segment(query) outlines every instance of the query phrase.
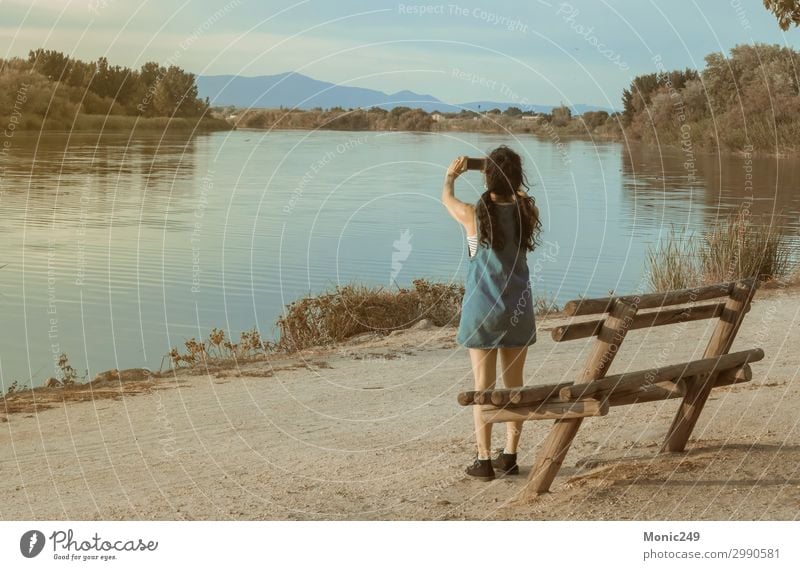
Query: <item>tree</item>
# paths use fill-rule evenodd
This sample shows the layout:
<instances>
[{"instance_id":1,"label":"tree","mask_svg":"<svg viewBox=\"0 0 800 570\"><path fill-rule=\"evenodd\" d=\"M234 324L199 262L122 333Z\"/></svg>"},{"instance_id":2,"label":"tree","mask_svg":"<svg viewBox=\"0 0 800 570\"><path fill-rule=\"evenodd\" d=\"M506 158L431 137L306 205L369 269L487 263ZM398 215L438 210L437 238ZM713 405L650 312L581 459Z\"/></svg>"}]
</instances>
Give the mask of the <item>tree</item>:
<instances>
[{"instance_id":1,"label":"tree","mask_svg":"<svg viewBox=\"0 0 800 570\"><path fill-rule=\"evenodd\" d=\"M96 72L96 66L93 62L88 63L78 60L71 60L70 63L69 68L64 79L68 85L78 88L82 90L86 90L90 84Z\"/></svg>"},{"instance_id":2,"label":"tree","mask_svg":"<svg viewBox=\"0 0 800 570\"><path fill-rule=\"evenodd\" d=\"M411 108L404 106L397 106L392 108L390 112L390 119L398 119L403 115L411 111Z\"/></svg>"},{"instance_id":3,"label":"tree","mask_svg":"<svg viewBox=\"0 0 800 570\"><path fill-rule=\"evenodd\" d=\"M800 25L800 1L796 0L763 0L764 7L772 12L778 21L779 26L783 31L787 31L791 25L797 26Z\"/></svg>"},{"instance_id":4,"label":"tree","mask_svg":"<svg viewBox=\"0 0 800 570\"><path fill-rule=\"evenodd\" d=\"M197 88L194 75L186 72L176 66L170 66L158 82L152 102L157 114L163 116L188 117L199 116L205 109L204 104L198 100Z\"/></svg>"},{"instance_id":5,"label":"tree","mask_svg":"<svg viewBox=\"0 0 800 570\"><path fill-rule=\"evenodd\" d=\"M522 110L517 107L513 106L509 106L506 110L504 114L511 117L516 117L522 115Z\"/></svg>"},{"instance_id":6,"label":"tree","mask_svg":"<svg viewBox=\"0 0 800 570\"><path fill-rule=\"evenodd\" d=\"M16 98L18 91L26 97L24 118L14 120L25 123L25 128L38 128L44 120L50 128L68 128L73 121L75 114L162 115L185 117L199 117L208 110L208 102L199 99L194 75L190 74L175 66L166 69L155 62L148 62L138 70L110 64L104 56L93 62L80 61L55 50L36 49L29 52L27 58L0 59L0 118L13 111L14 103L2 105L9 97ZM26 83L37 86L25 90ZM30 77L30 81L24 81L24 77Z\"/></svg>"},{"instance_id":7,"label":"tree","mask_svg":"<svg viewBox=\"0 0 800 570\"><path fill-rule=\"evenodd\" d=\"M59 81L63 79L70 62L69 58L62 53L52 50L44 50L40 48L34 51L29 52L28 60L34 70L37 71L52 81Z\"/></svg>"},{"instance_id":8,"label":"tree","mask_svg":"<svg viewBox=\"0 0 800 570\"><path fill-rule=\"evenodd\" d=\"M570 108L562 104L562 105L553 108L551 112L552 118L552 124L555 126L566 126L571 119L572 114Z\"/></svg>"},{"instance_id":9,"label":"tree","mask_svg":"<svg viewBox=\"0 0 800 570\"><path fill-rule=\"evenodd\" d=\"M623 107L623 121L625 125L629 125L635 115L644 110L650 103L652 95L662 87L667 86L677 91L684 88L687 82L700 77L697 71L688 68L682 71L678 70L667 72L651 73L635 77L628 89L624 89L622 97ZM706 57L707 64L708 58L715 54Z\"/></svg>"},{"instance_id":10,"label":"tree","mask_svg":"<svg viewBox=\"0 0 800 570\"><path fill-rule=\"evenodd\" d=\"M110 66L106 58L101 56L95 64L95 74L89 86L90 90L102 98L109 98L124 106L131 102L137 90L138 76L131 69L118 66Z\"/></svg>"},{"instance_id":11,"label":"tree","mask_svg":"<svg viewBox=\"0 0 800 570\"><path fill-rule=\"evenodd\" d=\"M609 116L607 112L601 110L599 111L589 111L582 113L581 118L589 130L593 129L605 123Z\"/></svg>"},{"instance_id":12,"label":"tree","mask_svg":"<svg viewBox=\"0 0 800 570\"><path fill-rule=\"evenodd\" d=\"M800 127L800 84L796 72L800 53L786 46L763 44L745 44L732 47L729 56L719 52L706 55L702 78L693 70L673 71L636 77L623 95L623 123L628 136L650 142L740 150L748 147L771 152L796 152Z\"/></svg>"}]
</instances>

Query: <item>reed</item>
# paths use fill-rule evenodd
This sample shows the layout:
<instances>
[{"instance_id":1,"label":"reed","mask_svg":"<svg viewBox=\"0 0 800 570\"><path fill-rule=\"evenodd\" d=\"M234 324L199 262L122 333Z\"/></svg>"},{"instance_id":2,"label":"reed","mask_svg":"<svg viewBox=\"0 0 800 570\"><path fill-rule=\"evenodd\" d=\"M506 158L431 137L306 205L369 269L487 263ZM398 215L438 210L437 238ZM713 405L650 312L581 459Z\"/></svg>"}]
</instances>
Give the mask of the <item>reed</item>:
<instances>
[{"instance_id":1,"label":"reed","mask_svg":"<svg viewBox=\"0 0 800 570\"><path fill-rule=\"evenodd\" d=\"M673 228L668 238L655 246L650 246L646 253L647 278L649 287L652 291L658 292L689 288L703 282L697 259L697 246L693 237L683 238Z\"/></svg>"},{"instance_id":2,"label":"reed","mask_svg":"<svg viewBox=\"0 0 800 570\"><path fill-rule=\"evenodd\" d=\"M651 289L657 292L754 277L762 281L787 280L797 268L792 261L789 240L782 230L770 220L755 218L745 209L711 224L707 231L699 235L682 236L673 230L667 239L648 249L646 260L647 278Z\"/></svg>"},{"instance_id":3,"label":"reed","mask_svg":"<svg viewBox=\"0 0 800 570\"><path fill-rule=\"evenodd\" d=\"M705 282L720 282L749 277L757 277L763 281L786 278L791 272L790 250L783 232L774 223L754 222L751 216L744 209L735 215L716 223L704 234L702 245L699 249L699 262Z\"/></svg>"}]
</instances>

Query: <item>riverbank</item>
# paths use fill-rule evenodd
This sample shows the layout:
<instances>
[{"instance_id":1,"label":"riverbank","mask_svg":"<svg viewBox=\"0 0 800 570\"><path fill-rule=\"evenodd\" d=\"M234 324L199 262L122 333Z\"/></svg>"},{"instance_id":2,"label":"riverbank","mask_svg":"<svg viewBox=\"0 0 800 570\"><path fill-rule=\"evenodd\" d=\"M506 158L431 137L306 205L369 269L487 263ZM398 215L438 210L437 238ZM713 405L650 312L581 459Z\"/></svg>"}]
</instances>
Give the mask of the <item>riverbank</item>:
<instances>
[{"instance_id":1,"label":"riverbank","mask_svg":"<svg viewBox=\"0 0 800 570\"><path fill-rule=\"evenodd\" d=\"M223 119L212 117L144 117L120 115L101 115L79 114L69 124L64 123L61 130L53 130L46 128L43 132L67 132L75 134L141 133L211 132L233 130L235 127ZM26 127L17 129L21 133L36 133L40 132L41 125L37 126L30 122Z\"/></svg>"},{"instance_id":2,"label":"riverbank","mask_svg":"<svg viewBox=\"0 0 800 570\"><path fill-rule=\"evenodd\" d=\"M381 123L338 123L328 118L324 122L307 124L290 120L259 121L229 120L232 128L257 132L292 131L337 131L358 133L363 132L401 132L430 134L443 133L469 133L518 136L531 135L541 140L550 142L563 151L564 145L572 141L581 141L595 143L608 143L613 142L624 144L627 153L631 147L651 149L655 151L672 150L687 153L686 144L676 137L653 140L646 140L617 124L612 124L613 118L608 119L609 123L599 128L588 127L578 116L565 125L557 127L546 121L533 122L519 119L504 121L491 116L478 119L452 119L430 124L417 124L417 128L403 128ZM716 145L701 142L690 149L693 156L732 156L748 159L755 157L787 159L797 155L794 149L777 150L751 147L733 148L720 148ZM287 118L287 111L280 111Z\"/></svg>"},{"instance_id":3,"label":"riverbank","mask_svg":"<svg viewBox=\"0 0 800 570\"><path fill-rule=\"evenodd\" d=\"M494 112L481 113L465 110L460 113L427 112L421 109L399 107L389 111L379 108L311 110L291 109L249 109L233 112L227 119L238 128L268 130L320 130L398 132L462 132L492 134L530 134L557 139L561 137L580 137L586 140L602 139L623 140L619 120L609 116L606 111L588 112L583 115L572 117L568 109L563 107L563 116L555 119L551 115L528 112L517 114Z\"/></svg>"},{"instance_id":4,"label":"riverbank","mask_svg":"<svg viewBox=\"0 0 800 570\"><path fill-rule=\"evenodd\" d=\"M75 391L76 401L63 402L63 389L43 390L0 420L0 460L5 470L0 485L0 511L4 519L527 519L710 519L795 519L800 505L800 481L795 470L800 458L800 425L795 416L800 393L796 347L800 340L800 291L790 289L760 290L732 350L762 346L766 359L752 365L753 381L714 391L685 454L656 455L657 450L678 404L676 400L615 409L607 417L586 419L550 493L529 506L514 503L551 422L528 422L520 449L521 476L481 484L461 474L473 451L471 410L456 404L456 394L472 384L466 351L454 343L455 328L424 326L383 336L363 334L335 347L305 350L291 356L209 371L186 370L166 377L125 382L123 388L101 383ZM673 326L632 332L611 372L647 367L661 350L670 350L670 360L681 361L697 356L714 323L702 321L688 324L677 336ZM526 384L548 383L573 377L590 341L553 342L546 331L562 322L559 318L541 319L539 341L528 354ZM501 446L503 430L497 429L494 443Z\"/></svg>"}]
</instances>

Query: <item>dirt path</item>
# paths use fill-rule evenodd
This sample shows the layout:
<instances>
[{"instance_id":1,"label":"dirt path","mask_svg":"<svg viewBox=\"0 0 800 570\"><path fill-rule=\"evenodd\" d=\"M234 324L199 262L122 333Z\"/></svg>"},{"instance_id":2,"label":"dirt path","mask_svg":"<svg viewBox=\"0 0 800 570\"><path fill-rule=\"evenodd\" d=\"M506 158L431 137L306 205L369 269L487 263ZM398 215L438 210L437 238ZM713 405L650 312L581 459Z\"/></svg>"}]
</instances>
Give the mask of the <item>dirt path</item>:
<instances>
[{"instance_id":1,"label":"dirt path","mask_svg":"<svg viewBox=\"0 0 800 570\"><path fill-rule=\"evenodd\" d=\"M754 379L748 384L715 390L685 454L656 455L679 400L616 408L607 417L586 419L551 493L526 506L513 503L551 422L527 422L520 452L523 476L481 484L462 475L463 467L472 458L471 411L456 404L456 394L472 385L467 354L454 344L454 328L409 331L382 339L304 355L294 360L253 365L235 371L157 380L119 398L63 404L35 413L11 413L0 426L0 519L723 519L797 519L800 512L800 354L800 293L760 291L733 350L762 346L767 359L753 365ZM655 365L688 359L700 356L712 322L632 332L611 372ZM538 343L528 353L526 384L569 380L578 372L589 342L555 343L543 329ZM495 429L496 445L502 445L502 429ZM544 321L542 329L559 321Z\"/></svg>"}]
</instances>

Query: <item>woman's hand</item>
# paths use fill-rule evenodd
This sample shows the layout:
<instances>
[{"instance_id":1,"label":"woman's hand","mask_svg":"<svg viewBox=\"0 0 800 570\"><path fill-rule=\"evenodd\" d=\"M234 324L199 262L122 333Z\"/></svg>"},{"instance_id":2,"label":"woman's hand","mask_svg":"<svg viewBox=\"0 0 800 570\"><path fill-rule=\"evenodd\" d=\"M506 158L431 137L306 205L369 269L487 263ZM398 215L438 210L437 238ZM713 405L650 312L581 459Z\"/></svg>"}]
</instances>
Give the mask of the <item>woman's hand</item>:
<instances>
[{"instance_id":1,"label":"woman's hand","mask_svg":"<svg viewBox=\"0 0 800 570\"><path fill-rule=\"evenodd\" d=\"M450 214L454 218L466 228L470 235L473 235L475 231L474 224L474 206L463 202L455 198L454 182L457 177L467 169L467 156L460 156L451 162L447 172L443 186L442 195L442 201Z\"/></svg>"},{"instance_id":2,"label":"woman's hand","mask_svg":"<svg viewBox=\"0 0 800 570\"><path fill-rule=\"evenodd\" d=\"M450 180L454 180L461 174L467 170L467 156L460 156L452 161L447 170L446 179Z\"/></svg>"}]
</instances>

